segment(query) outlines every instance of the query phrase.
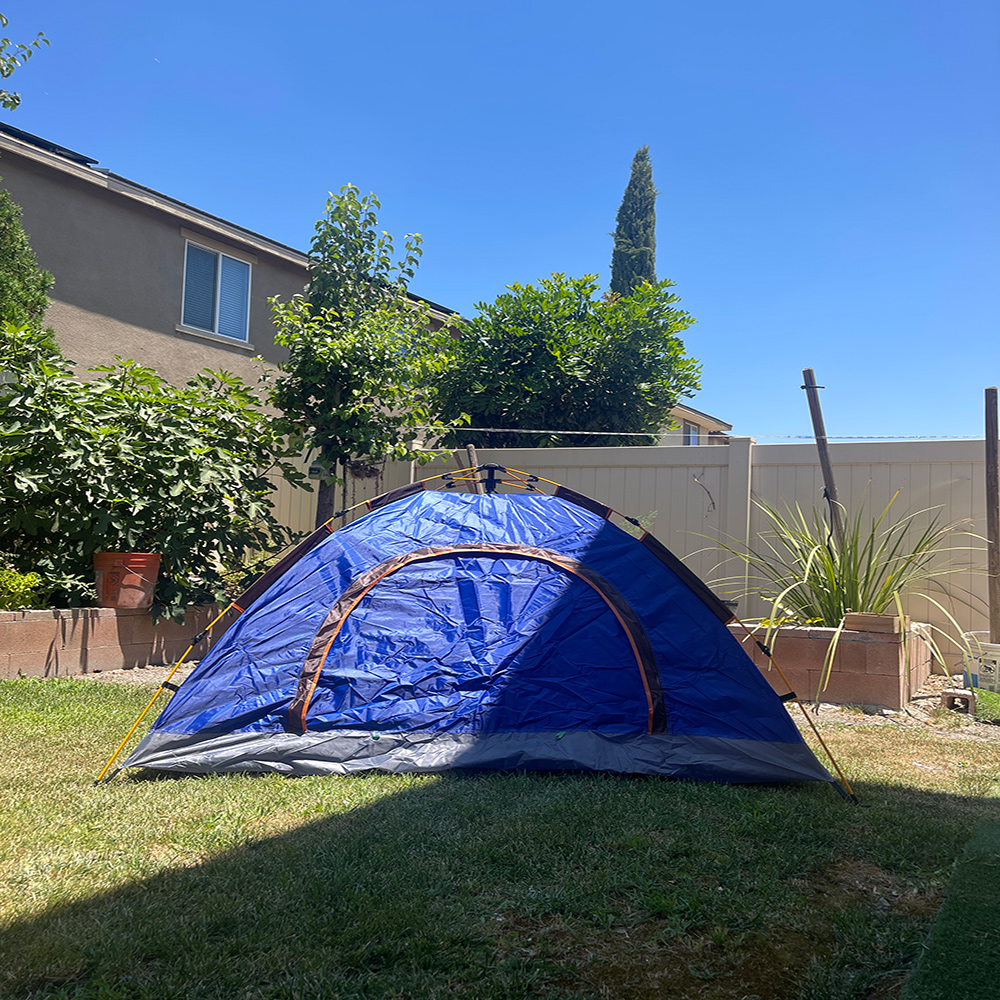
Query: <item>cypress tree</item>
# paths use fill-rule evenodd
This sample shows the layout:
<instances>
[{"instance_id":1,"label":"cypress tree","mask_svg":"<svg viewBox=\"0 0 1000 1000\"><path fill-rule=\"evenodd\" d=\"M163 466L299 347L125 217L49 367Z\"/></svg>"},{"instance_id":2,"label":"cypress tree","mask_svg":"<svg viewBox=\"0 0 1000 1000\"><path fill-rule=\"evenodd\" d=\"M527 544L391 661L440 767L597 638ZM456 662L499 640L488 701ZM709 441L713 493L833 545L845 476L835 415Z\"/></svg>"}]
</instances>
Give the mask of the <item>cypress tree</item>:
<instances>
[{"instance_id":1,"label":"cypress tree","mask_svg":"<svg viewBox=\"0 0 1000 1000\"><path fill-rule=\"evenodd\" d=\"M0 322L8 322L18 326L28 326L46 340L51 340L51 331L42 331L42 324L49 302L47 294L53 283L52 275L39 267L21 223L21 208L11 198L7 191L0 189Z\"/></svg>"},{"instance_id":2,"label":"cypress tree","mask_svg":"<svg viewBox=\"0 0 1000 1000\"><path fill-rule=\"evenodd\" d=\"M655 201L657 193L653 183L649 147L643 146L637 150L632 162L630 178L617 214L611 270L611 291L627 297L634 289L645 281L655 284Z\"/></svg>"}]
</instances>

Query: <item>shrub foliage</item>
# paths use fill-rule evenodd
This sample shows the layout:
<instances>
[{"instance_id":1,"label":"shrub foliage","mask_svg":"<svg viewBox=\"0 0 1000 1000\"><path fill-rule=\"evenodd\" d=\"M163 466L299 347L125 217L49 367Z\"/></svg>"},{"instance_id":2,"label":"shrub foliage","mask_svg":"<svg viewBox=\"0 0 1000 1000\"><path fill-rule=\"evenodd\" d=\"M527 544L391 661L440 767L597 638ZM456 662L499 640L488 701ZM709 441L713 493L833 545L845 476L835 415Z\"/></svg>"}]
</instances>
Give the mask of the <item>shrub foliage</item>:
<instances>
[{"instance_id":1,"label":"shrub foliage","mask_svg":"<svg viewBox=\"0 0 1000 1000\"><path fill-rule=\"evenodd\" d=\"M20 573L12 569L0 567L0 610L21 610L45 607L48 596L48 588L46 582L42 576L34 572Z\"/></svg>"},{"instance_id":2,"label":"shrub foliage","mask_svg":"<svg viewBox=\"0 0 1000 1000\"><path fill-rule=\"evenodd\" d=\"M21 208L11 198L7 191L0 189L0 322L29 326L34 331L40 334L45 313L49 304L48 293L54 282L53 276L47 271L40 269L21 223ZM46 331L45 336L50 346L54 346L51 331Z\"/></svg>"},{"instance_id":3,"label":"shrub foliage","mask_svg":"<svg viewBox=\"0 0 1000 1000\"><path fill-rule=\"evenodd\" d=\"M179 614L187 604L206 603L224 596L223 569L240 562L248 551L284 544L288 534L271 513L269 471L277 470L296 483L302 479L255 390L230 373L205 371L181 387L172 386L153 371L127 359L93 370L94 380L77 380L67 359L29 328L0 324L0 344L14 383L0 387L0 546L17 570L39 572L53 585L55 602L78 605L91 594L93 554L99 551L157 552L163 557L154 610Z\"/></svg>"},{"instance_id":4,"label":"shrub foliage","mask_svg":"<svg viewBox=\"0 0 1000 1000\"><path fill-rule=\"evenodd\" d=\"M695 320L677 307L671 281L640 285L630 296L595 298L597 283L594 277L572 278L555 273L533 285L513 284L493 302L477 304L478 315L457 325L458 337L450 343L451 361L438 377L437 387L443 419L456 424L465 413L473 427L655 434L663 429L680 397L692 395L699 386L700 365L686 354L679 334ZM653 438L518 433L475 433L476 442L487 447L589 446L652 443ZM453 446L465 443L469 433L456 432L445 443Z\"/></svg>"}]
</instances>

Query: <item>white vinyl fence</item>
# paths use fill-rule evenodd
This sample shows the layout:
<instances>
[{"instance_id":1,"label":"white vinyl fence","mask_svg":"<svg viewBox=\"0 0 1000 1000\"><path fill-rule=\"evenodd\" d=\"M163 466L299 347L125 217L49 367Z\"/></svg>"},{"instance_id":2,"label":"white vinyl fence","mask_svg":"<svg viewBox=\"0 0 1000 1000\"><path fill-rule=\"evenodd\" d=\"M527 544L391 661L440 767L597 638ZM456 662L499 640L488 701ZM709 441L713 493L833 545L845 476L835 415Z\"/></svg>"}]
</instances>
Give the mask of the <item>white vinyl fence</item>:
<instances>
[{"instance_id":1,"label":"white vinyl fence","mask_svg":"<svg viewBox=\"0 0 1000 1000\"><path fill-rule=\"evenodd\" d=\"M622 513L642 519L644 525L724 597L736 597L744 567L713 543L715 539L754 545L767 522L753 501L757 498L778 509L796 504L808 512L815 506L825 509L823 482L814 444L757 444L749 437L732 437L729 445L595 448L479 450L479 463L493 463L544 477L601 501ZM937 511L945 521L968 520L967 530L985 535L984 441L980 440L834 443L829 446L839 495L849 518L863 503L869 515L878 515L895 496L886 524L918 511L928 511L917 520L925 525ZM963 549L944 557L966 569L946 578L948 587L966 593L973 607L937 595L965 630L986 628L985 541L956 536L953 544ZM466 465L464 450L445 461L413 467L405 463L389 464L376 478L348 478L347 499L352 504L412 481ZM278 498L278 516L294 528L312 529L316 496L281 486ZM944 615L927 599L912 596L904 602L911 617L954 631ZM769 607L752 596L739 602L738 615L751 618L768 615Z\"/></svg>"}]
</instances>

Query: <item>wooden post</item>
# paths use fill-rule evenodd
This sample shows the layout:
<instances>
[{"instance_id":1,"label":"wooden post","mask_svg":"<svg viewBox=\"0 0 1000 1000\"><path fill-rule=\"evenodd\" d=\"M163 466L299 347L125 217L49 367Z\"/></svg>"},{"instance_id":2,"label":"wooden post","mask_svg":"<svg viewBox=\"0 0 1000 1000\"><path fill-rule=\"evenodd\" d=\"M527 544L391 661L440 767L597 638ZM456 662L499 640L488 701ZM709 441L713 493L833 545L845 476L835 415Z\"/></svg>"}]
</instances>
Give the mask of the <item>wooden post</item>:
<instances>
[{"instance_id":1,"label":"wooden post","mask_svg":"<svg viewBox=\"0 0 1000 1000\"><path fill-rule=\"evenodd\" d=\"M844 539L844 530L841 511L828 451L828 445L821 407L817 390L823 386L817 386L813 369L808 368L803 370L803 384L802 388L806 390L824 483L826 496L830 506L832 527L839 547L842 551Z\"/></svg>"},{"instance_id":2,"label":"wooden post","mask_svg":"<svg viewBox=\"0 0 1000 1000\"><path fill-rule=\"evenodd\" d=\"M998 456L998 391L995 386L985 389L985 452L986 474L986 531L988 542L988 590L990 643L1000 643L1000 480Z\"/></svg>"},{"instance_id":3,"label":"wooden post","mask_svg":"<svg viewBox=\"0 0 1000 1000\"><path fill-rule=\"evenodd\" d=\"M475 446L470 443L466 445L466 450L470 467L474 469L478 469L479 463ZM477 482L473 484L472 492L482 495L484 492L484 488L482 482Z\"/></svg>"}]
</instances>

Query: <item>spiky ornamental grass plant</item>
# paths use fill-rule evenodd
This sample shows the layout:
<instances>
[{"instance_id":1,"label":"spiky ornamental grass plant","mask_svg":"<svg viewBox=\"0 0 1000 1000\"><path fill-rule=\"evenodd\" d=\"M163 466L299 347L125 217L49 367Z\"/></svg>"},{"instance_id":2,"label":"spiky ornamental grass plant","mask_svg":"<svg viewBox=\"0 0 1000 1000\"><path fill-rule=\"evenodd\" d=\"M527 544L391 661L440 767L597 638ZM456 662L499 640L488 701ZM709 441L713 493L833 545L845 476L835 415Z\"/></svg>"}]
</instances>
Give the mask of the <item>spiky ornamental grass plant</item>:
<instances>
[{"instance_id":1,"label":"spiky ornamental grass plant","mask_svg":"<svg viewBox=\"0 0 1000 1000\"><path fill-rule=\"evenodd\" d=\"M918 593L936 607L949 626L948 632L932 625L925 635L937 660L945 660L932 634L936 632L962 647L962 629L946 606L928 591L933 591L943 599L973 607L977 599L968 591L945 584L944 579L969 569L949 558L953 553L974 551L974 546L949 544L956 538L983 539L968 530L970 518L944 522L935 507L912 512L891 523L886 523L898 491L877 517L867 515L864 502L846 524L842 543L838 545L820 508L806 512L797 504L780 511L759 498L753 501L767 521L767 530L758 534L758 546L719 542L721 547L747 564L750 571L750 590L771 603L770 617L763 622L768 626L768 645L774 630L783 625L817 625L835 628L825 661L821 690L826 686L847 612L896 613L903 620L902 597Z\"/></svg>"},{"instance_id":2,"label":"spiky ornamental grass plant","mask_svg":"<svg viewBox=\"0 0 1000 1000\"><path fill-rule=\"evenodd\" d=\"M837 546L821 510L803 511L800 506L786 507L784 514L762 501L754 501L767 520L770 534L759 536L765 551L749 549L742 553L725 546L743 558L762 583L758 593L772 603L777 613L799 623L812 623L836 627L850 611L884 613L894 608L898 597L918 591L928 598L927 585L932 585L942 596L955 597L954 589L943 586L940 580L966 568L941 560L942 554L970 550L968 546L947 545L956 536L978 537L963 529L971 523L968 519L944 523L938 511L923 528L917 523L933 509L911 512L890 525L885 523L896 496L877 517L867 518L864 504L847 524L842 545Z\"/></svg>"}]
</instances>

